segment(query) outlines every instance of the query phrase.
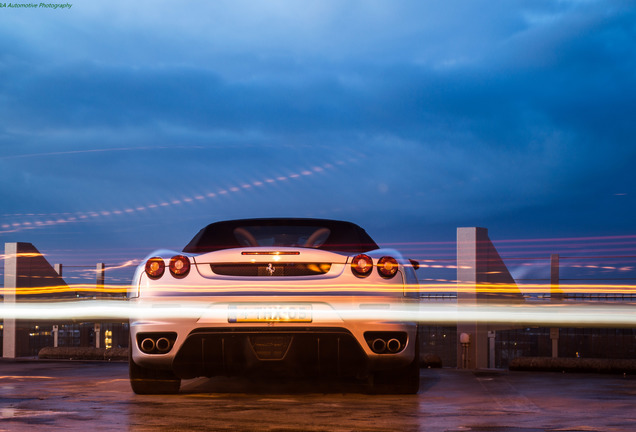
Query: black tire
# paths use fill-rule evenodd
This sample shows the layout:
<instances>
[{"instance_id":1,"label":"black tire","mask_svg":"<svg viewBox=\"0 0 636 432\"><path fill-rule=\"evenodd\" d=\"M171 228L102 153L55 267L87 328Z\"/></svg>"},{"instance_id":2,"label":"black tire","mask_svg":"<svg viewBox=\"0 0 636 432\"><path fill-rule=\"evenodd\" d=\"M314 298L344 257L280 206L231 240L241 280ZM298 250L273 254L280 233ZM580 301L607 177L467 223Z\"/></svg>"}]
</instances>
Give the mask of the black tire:
<instances>
[{"instance_id":1,"label":"black tire","mask_svg":"<svg viewBox=\"0 0 636 432\"><path fill-rule=\"evenodd\" d=\"M419 338L416 336L415 347L415 353L413 361L408 365L401 368L385 371L378 371L374 372L371 378L371 384L372 392L376 394L418 394L420 384L419 349Z\"/></svg>"},{"instance_id":2,"label":"black tire","mask_svg":"<svg viewBox=\"0 0 636 432\"><path fill-rule=\"evenodd\" d=\"M174 375L171 371L145 368L138 365L133 361L131 352L129 359L129 375L131 387L134 393L143 395L154 394L175 394L179 392L181 380Z\"/></svg>"}]
</instances>

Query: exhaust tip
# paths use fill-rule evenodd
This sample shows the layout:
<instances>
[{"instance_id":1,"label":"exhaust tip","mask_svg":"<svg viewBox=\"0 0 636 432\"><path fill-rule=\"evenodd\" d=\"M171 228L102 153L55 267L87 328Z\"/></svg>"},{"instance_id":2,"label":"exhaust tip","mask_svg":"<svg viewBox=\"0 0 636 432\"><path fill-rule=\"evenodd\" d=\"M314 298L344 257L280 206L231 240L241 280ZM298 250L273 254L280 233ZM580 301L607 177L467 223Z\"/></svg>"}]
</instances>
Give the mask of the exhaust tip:
<instances>
[{"instance_id":1,"label":"exhaust tip","mask_svg":"<svg viewBox=\"0 0 636 432\"><path fill-rule=\"evenodd\" d=\"M389 352L394 353L398 352L401 348L401 344L399 340L394 338L392 339L391 339L387 342L386 346Z\"/></svg>"},{"instance_id":2,"label":"exhaust tip","mask_svg":"<svg viewBox=\"0 0 636 432\"><path fill-rule=\"evenodd\" d=\"M157 350L158 351L162 353L168 352L169 351L171 347L171 343L170 342L167 338L163 337L157 340L155 345Z\"/></svg>"},{"instance_id":3,"label":"exhaust tip","mask_svg":"<svg viewBox=\"0 0 636 432\"><path fill-rule=\"evenodd\" d=\"M373 341L371 345L372 350L376 353L381 353L385 351L386 347L386 342L382 339L378 338Z\"/></svg>"},{"instance_id":4,"label":"exhaust tip","mask_svg":"<svg viewBox=\"0 0 636 432\"><path fill-rule=\"evenodd\" d=\"M150 338L146 338L141 341L140 346L141 350L145 353L149 353L153 351L155 348L155 344L154 340Z\"/></svg>"}]
</instances>

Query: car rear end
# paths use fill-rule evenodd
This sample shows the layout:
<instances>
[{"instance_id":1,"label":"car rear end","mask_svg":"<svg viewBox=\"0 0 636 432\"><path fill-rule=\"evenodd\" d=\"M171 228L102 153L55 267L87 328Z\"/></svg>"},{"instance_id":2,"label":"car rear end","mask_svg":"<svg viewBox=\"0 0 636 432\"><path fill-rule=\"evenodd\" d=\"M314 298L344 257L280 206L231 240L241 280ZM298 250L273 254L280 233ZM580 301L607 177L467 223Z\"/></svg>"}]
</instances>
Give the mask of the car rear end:
<instances>
[{"instance_id":1,"label":"car rear end","mask_svg":"<svg viewBox=\"0 0 636 432\"><path fill-rule=\"evenodd\" d=\"M298 247L240 247L197 254L161 252L149 258L135 276L134 294L141 316L131 322L131 361L139 368L163 371L174 380L196 377L253 373L273 373L365 378L390 384L408 381L400 392L413 392L414 366L418 360L416 322L408 318L417 307L417 286L412 266L395 251L379 249L362 253L349 253Z\"/></svg>"}]
</instances>

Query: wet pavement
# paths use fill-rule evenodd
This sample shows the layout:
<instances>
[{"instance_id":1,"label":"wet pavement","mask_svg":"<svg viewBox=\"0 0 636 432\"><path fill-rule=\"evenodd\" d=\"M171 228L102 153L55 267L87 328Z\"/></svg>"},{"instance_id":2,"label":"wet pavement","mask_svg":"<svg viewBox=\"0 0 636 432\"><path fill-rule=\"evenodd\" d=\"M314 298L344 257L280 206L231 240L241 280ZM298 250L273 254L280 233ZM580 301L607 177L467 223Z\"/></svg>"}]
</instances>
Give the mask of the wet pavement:
<instances>
[{"instance_id":1,"label":"wet pavement","mask_svg":"<svg viewBox=\"0 0 636 432\"><path fill-rule=\"evenodd\" d=\"M1 361L0 366L0 431L220 431L395 431L492 431L496 432L571 431L636 431L636 376L493 371L462 371L451 369L422 369L421 374L421 389L418 395L369 395L360 384L237 378L199 379L184 381L180 395L138 396L129 389L126 363L42 361L14 362Z\"/></svg>"}]
</instances>

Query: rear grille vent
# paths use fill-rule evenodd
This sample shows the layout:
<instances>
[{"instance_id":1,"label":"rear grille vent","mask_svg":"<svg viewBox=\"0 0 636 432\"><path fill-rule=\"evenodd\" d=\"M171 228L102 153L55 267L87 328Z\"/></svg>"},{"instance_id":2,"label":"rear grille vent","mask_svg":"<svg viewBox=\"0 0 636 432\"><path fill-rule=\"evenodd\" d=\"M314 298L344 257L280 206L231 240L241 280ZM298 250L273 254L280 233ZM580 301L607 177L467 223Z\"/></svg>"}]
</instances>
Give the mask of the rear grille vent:
<instances>
[{"instance_id":1,"label":"rear grille vent","mask_svg":"<svg viewBox=\"0 0 636 432\"><path fill-rule=\"evenodd\" d=\"M328 273L331 267L330 263L259 263L255 264L251 263L245 264L210 264L212 271L218 275L251 277L262 276L266 277L271 276L309 276L320 275Z\"/></svg>"}]
</instances>

